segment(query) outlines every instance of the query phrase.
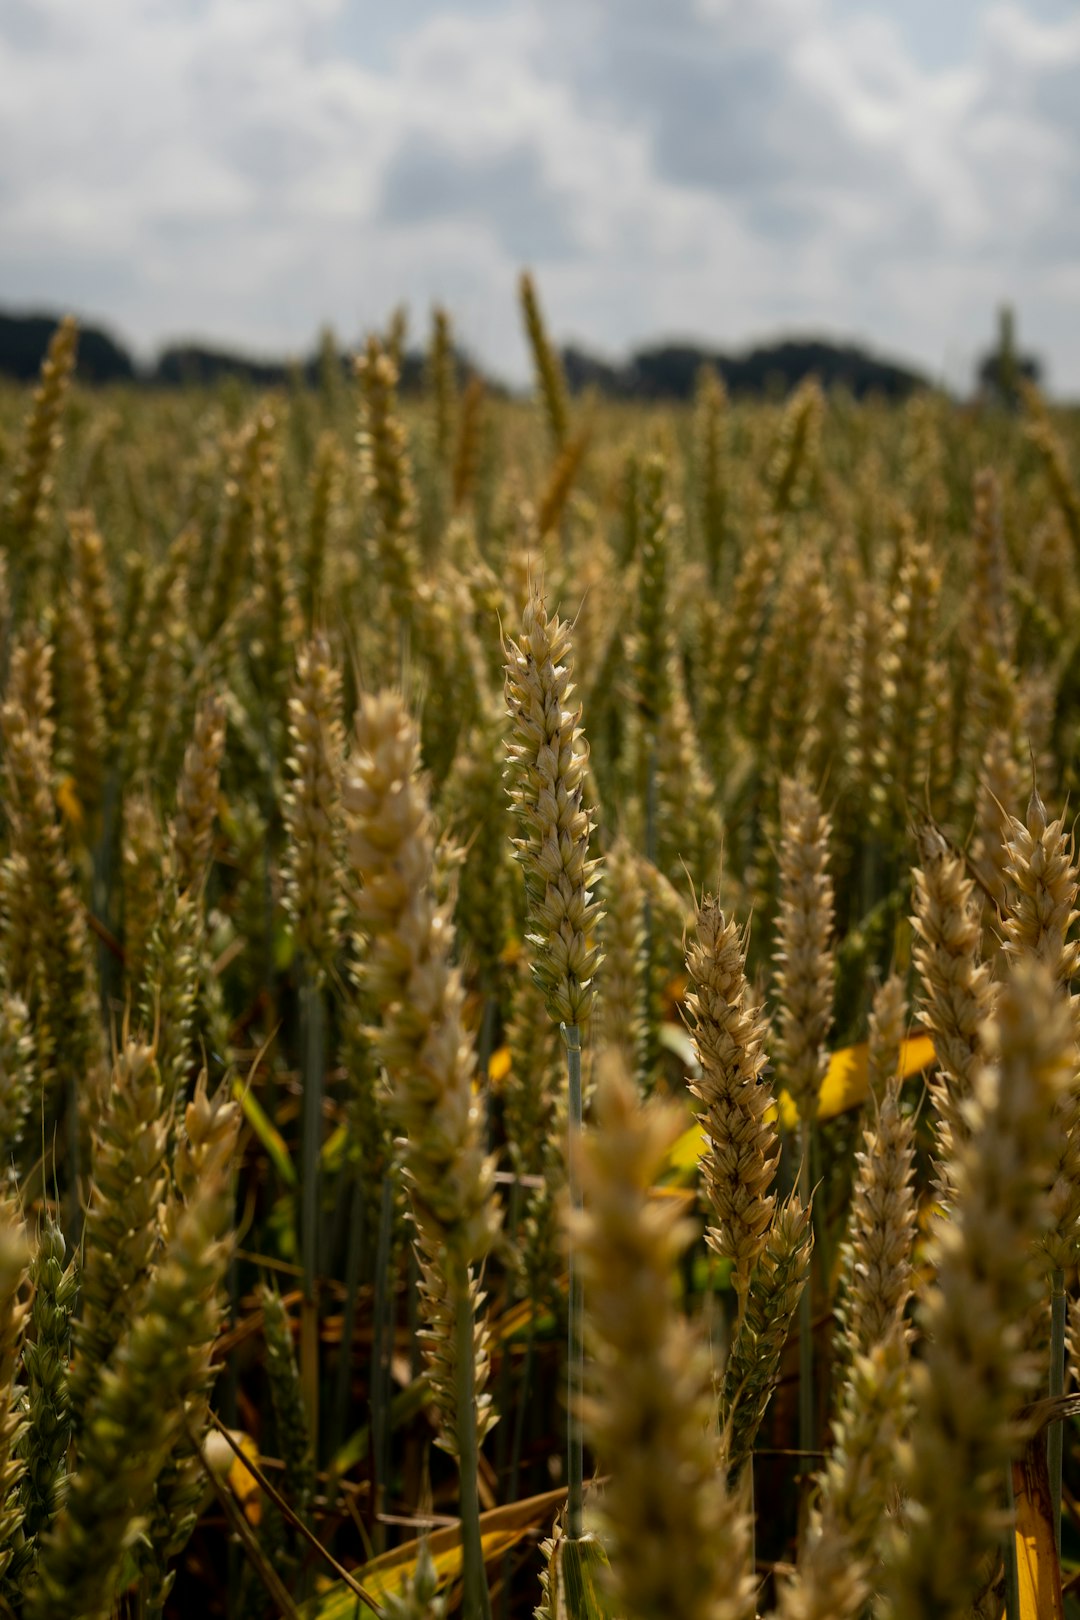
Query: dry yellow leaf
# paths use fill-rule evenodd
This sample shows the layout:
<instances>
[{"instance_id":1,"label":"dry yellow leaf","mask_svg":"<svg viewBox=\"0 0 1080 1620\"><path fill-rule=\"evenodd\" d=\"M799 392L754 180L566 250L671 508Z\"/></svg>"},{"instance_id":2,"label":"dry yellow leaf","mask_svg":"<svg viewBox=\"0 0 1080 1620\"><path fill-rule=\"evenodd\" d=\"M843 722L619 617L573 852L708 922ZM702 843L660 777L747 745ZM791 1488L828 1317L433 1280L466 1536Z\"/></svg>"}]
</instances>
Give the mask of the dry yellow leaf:
<instances>
[{"instance_id":1,"label":"dry yellow leaf","mask_svg":"<svg viewBox=\"0 0 1080 1620\"><path fill-rule=\"evenodd\" d=\"M818 1119L827 1120L862 1103L868 1095L868 1046L865 1042L838 1050L831 1054L828 1070L819 1094ZM705 1146L705 1133L695 1124L676 1141L667 1161L672 1170L688 1174L694 1173ZM906 1040L902 1045L900 1070L901 1078L906 1079L926 1069L934 1060L933 1043L927 1035L917 1035ZM798 1122L794 1103L786 1091L782 1091L777 1103L777 1115L785 1128L792 1129Z\"/></svg>"},{"instance_id":2,"label":"dry yellow leaf","mask_svg":"<svg viewBox=\"0 0 1080 1620\"><path fill-rule=\"evenodd\" d=\"M1013 1483L1016 1513L1015 1536L1020 1606L1019 1620L1064 1620L1064 1612L1060 1564L1056 1548L1046 1455L1046 1436L1040 1432L1028 1446L1022 1458L1013 1464Z\"/></svg>"}]
</instances>

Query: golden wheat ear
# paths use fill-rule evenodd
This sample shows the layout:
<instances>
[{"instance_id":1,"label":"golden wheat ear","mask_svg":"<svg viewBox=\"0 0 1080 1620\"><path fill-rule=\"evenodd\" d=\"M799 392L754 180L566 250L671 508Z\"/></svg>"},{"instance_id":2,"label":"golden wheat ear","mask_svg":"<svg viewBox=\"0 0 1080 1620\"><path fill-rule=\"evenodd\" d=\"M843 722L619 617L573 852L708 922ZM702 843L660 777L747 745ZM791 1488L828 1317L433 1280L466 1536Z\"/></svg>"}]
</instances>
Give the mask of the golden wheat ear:
<instances>
[{"instance_id":1,"label":"golden wheat ear","mask_svg":"<svg viewBox=\"0 0 1080 1620\"><path fill-rule=\"evenodd\" d=\"M609 1477L597 1509L610 1538L612 1581L619 1613L647 1620L676 1615L703 1620L744 1620L749 1611L749 1526L717 1465L711 1357L703 1341L677 1309L674 1296L677 1263L696 1234L677 1206L654 1203L651 1191L670 1146L686 1125L682 1109L664 1104L639 1105L634 1085L612 1054L602 1061L595 1106L595 1126L581 1142L579 1157L585 1209L569 1212L570 1238L580 1258L587 1303L586 1336L592 1354L582 1411L586 1432Z\"/></svg>"},{"instance_id":2,"label":"golden wheat ear","mask_svg":"<svg viewBox=\"0 0 1080 1620\"><path fill-rule=\"evenodd\" d=\"M1072 1015L1043 963L1020 962L1000 987L995 1012L983 1035L987 1059L975 1070L964 1116L968 1129L954 1145L948 1180L952 1196L950 1218L935 1221L926 1260L936 1271L936 1284L923 1297L918 1315L925 1351L911 1371L914 1411L909 1462L902 1485L910 1504L889 1550L886 1588L896 1620L912 1620L931 1613L955 1620L970 1613L979 1561L996 1549L1000 1535L1006 1469L1027 1436L1020 1414L1041 1375L1042 1360L1027 1350L1029 1316L1045 1289L1046 1262L1040 1245L1052 1221L1049 1191L1060 1131L1058 1109L1075 1076L1075 1047Z\"/></svg>"},{"instance_id":3,"label":"golden wheat ear","mask_svg":"<svg viewBox=\"0 0 1080 1620\"><path fill-rule=\"evenodd\" d=\"M834 907L833 884L828 870L830 825L813 790L803 782L789 778L781 783L780 907L776 943L778 1024L776 1055L778 1073L796 1105L802 1123L812 1122L828 1061L825 1043L832 1021L834 958L832 935Z\"/></svg>"},{"instance_id":4,"label":"golden wheat ear","mask_svg":"<svg viewBox=\"0 0 1080 1620\"><path fill-rule=\"evenodd\" d=\"M539 586L534 583L525 607L520 642L506 641L506 699L512 722L508 774L511 801L520 826L516 849L524 874L534 952L534 969L553 1019L575 1029L585 1022L591 1013L601 952L594 936L601 911L591 892L599 864L588 856L593 819L584 799L588 757L580 725L580 710L568 707L573 693L570 628L556 616L549 617Z\"/></svg>"},{"instance_id":5,"label":"golden wheat ear","mask_svg":"<svg viewBox=\"0 0 1080 1620\"><path fill-rule=\"evenodd\" d=\"M328 641L322 635L299 648L293 691L288 704L289 732L288 783L284 794L283 811L288 836L283 873L284 901L300 951L320 978L332 972L344 924L345 898L343 885L344 835L341 783L345 746L340 672L332 665Z\"/></svg>"},{"instance_id":6,"label":"golden wheat ear","mask_svg":"<svg viewBox=\"0 0 1080 1620\"><path fill-rule=\"evenodd\" d=\"M747 933L724 915L715 899L706 896L698 910L696 936L689 944L686 961L693 988L685 999L687 1021L702 1073L689 1087L704 1105L698 1117L709 1141L700 1169L714 1221L707 1234L710 1247L733 1263L732 1285L738 1297L740 1318L744 1311L752 1275L767 1241L775 1206L773 1185L781 1146L771 1117L775 1101L766 1069L767 1020L753 1003L745 972Z\"/></svg>"}]
</instances>

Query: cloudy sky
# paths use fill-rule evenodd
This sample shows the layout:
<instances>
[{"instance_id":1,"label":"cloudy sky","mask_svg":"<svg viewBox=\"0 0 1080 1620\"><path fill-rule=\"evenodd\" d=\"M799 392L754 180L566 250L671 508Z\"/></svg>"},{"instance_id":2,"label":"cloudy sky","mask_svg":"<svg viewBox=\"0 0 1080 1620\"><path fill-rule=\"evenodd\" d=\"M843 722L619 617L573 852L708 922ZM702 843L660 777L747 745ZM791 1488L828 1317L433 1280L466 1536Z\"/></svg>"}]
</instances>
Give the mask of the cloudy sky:
<instances>
[{"instance_id":1,"label":"cloudy sky","mask_svg":"<svg viewBox=\"0 0 1080 1620\"><path fill-rule=\"evenodd\" d=\"M962 387L1005 299L1016 305L1022 344L1043 356L1054 391L1080 395L1080 9L1074 0L286 0L0 0L0 306L71 308L105 320L146 354L165 337L191 334L268 353L308 349L323 321L350 341L404 298L422 326L432 299L447 303L468 346L503 376L521 377L525 365L515 300L516 270L534 267L554 332L616 355L657 336L694 336L733 348L781 332L817 330L864 339Z\"/></svg>"}]
</instances>

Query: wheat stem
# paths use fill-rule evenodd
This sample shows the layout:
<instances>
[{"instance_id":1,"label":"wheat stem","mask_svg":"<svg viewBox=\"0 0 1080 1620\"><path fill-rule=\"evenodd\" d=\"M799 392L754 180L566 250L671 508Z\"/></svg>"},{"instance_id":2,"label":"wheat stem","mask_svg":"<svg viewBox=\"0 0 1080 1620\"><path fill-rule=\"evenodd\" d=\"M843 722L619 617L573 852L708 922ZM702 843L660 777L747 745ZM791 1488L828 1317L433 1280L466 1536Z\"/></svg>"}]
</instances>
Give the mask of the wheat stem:
<instances>
[{"instance_id":1,"label":"wheat stem","mask_svg":"<svg viewBox=\"0 0 1080 1620\"><path fill-rule=\"evenodd\" d=\"M473 1620L491 1620L490 1598L485 1575L479 1511L478 1480L479 1473L478 1418L475 1383L475 1319L468 1267L460 1266L452 1284L456 1305L455 1323L456 1339L455 1354L458 1391L458 1454L463 1573L463 1614Z\"/></svg>"},{"instance_id":2,"label":"wheat stem","mask_svg":"<svg viewBox=\"0 0 1080 1620\"><path fill-rule=\"evenodd\" d=\"M799 1448L807 1457L814 1449L813 1325L812 1306L812 1261L807 1270L806 1283L799 1300ZM803 1119L800 1128L801 1159L799 1175L799 1196L804 1208L810 1208L810 1159L814 1126L811 1120Z\"/></svg>"},{"instance_id":3,"label":"wheat stem","mask_svg":"<svg viewBox=\"0 0 1080 1620\"><path fill-rule=\"evenodd\" d=\"M583 1336L584 1300L579 1257L571 1244L569 1251L569 1288L567 1384L568 1414L568 1488L567 1533L572 1540L582 1535L583 1468L583 1437L578 1409L583 1382L584 1364ZM581 1044L578 1026L562 1024L567 1053L568 1097L568 1194L570 1211L577 1212L583 1207L577 1159L582 1127Z\"/></svg>"},{"instance_id":4,"label":"wheat stem","mask_svg":"<svg viewBox=\"0 0 1080 1620\"><path fill-rule=\"evenodd\" d=\"M318 1275L318 1235L321 1185L320 1164L322 1125L322 1096L325 1065L325 1005L317 969L305 966L301 990L303 1119L301 1199L301 1239L304 1292L301 1315L301 1377L305 1405L314 1447L318 1454L318 1397L319 1393L317 1281Z\"/></svg>"},{"instance_id":5,"label":"wheat stem","mask_svg":"<svg viewBox=\"0 0 1080 1620\"><path fill-rule=\"evenodd\" d=\"M1049 1394L1052 1399L1064 1393L1066 1343L1066 1295L1063 1270L1054 1269L1051 1279L1051 1334L1049 1380ZM1060 1555L1063 1448L1063 1422L1059 1419L1050 1424L1047 1437L1047 1453L1051 1508L1056 1546Z\"/></svg>"}]
</instances>

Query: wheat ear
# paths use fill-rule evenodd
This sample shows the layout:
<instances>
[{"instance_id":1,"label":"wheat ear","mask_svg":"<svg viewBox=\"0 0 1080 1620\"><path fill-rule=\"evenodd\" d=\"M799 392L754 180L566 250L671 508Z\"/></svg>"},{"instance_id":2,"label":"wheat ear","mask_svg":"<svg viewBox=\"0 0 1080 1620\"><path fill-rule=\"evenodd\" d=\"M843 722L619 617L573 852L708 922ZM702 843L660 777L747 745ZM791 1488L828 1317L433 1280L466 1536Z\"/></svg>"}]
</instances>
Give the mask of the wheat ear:
<instances>
[{"instance_id":1,"label":"wheat ear","mask_svg":"<svg viewBox=\"0 0 1080 1620\"><path fill-rule=\"evenodd\" d=\"M697 933L687 950L687 969L695 988L686 997L687 1019L702 1073L689 1087L704 1105L698 1118L708 1137L708 1150L701 1160L702 1177L715 1222L707 1234L710 1246L733 1263L732 1281L742 1315L753 1271L765 1245L775 1205L772 1189L780 1148L777 1132L768 1117L775 1101L766 1073L766 1022L760 1009L753 1005L745 971L748 934L725 917L716 900L706 896L697 914Z\"/></svg>"},{"instance_id":2,"label":"wheat ear","mask_svg":"<svg viewBox=\"0 0 1080 1620\"><path fill-rule=\"evenodd\" d=\"M600 1509L611 1538L612 1571L619 1613L636 1620L746 1620L753 1612L748 1525L717 1467L712 1428L711 1356L674 1305L675 1269L695 1230L674 1206L653 1202L650 1191L670 1146L684 1127L680 1110L666 1105L638 1106L633 1086L614 1058L604 1062L596 1100L596 1126L579 1148L585 1209L570 1212L570 1236L580 1256L589 1306L585 1325L592 1361L583 1412L587 1433L610 1474Z\"/></svg>"}]
</instances>

